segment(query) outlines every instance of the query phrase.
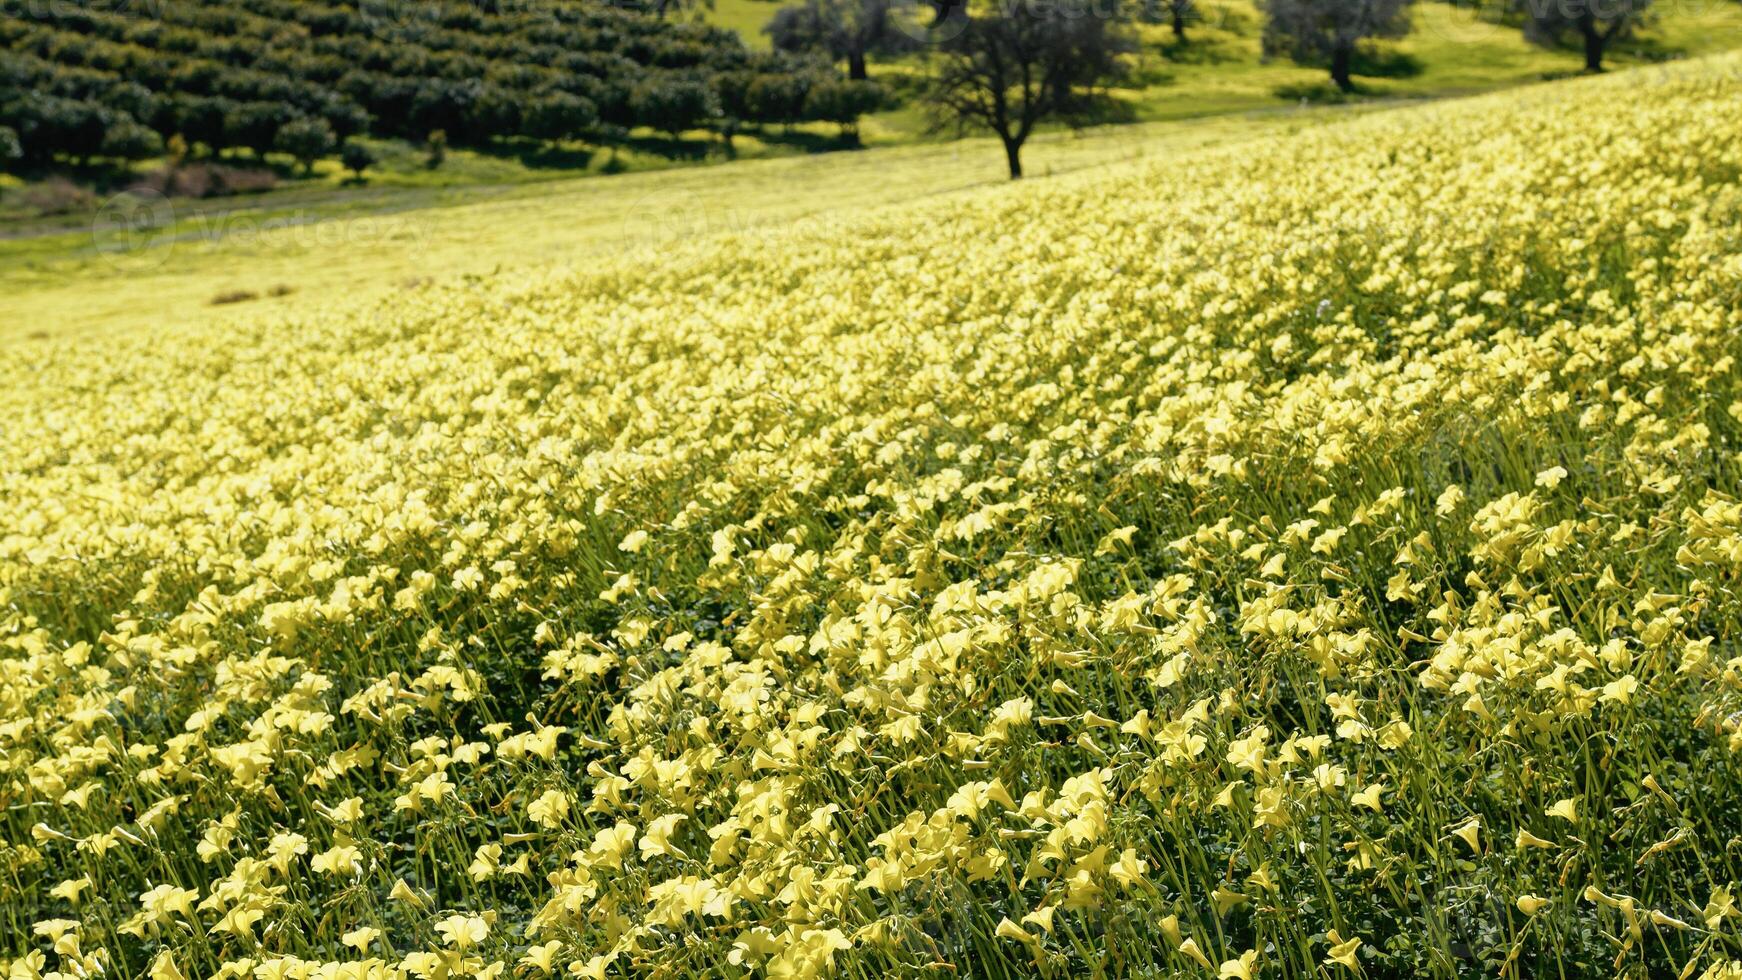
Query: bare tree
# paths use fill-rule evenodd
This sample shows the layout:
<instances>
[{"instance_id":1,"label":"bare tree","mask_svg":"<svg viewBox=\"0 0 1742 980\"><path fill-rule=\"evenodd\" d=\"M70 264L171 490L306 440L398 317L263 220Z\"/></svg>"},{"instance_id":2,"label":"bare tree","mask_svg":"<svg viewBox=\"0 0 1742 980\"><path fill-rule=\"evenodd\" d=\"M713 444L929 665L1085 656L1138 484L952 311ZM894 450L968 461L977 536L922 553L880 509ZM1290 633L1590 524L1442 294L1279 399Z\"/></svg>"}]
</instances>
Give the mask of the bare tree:
<instances>
[{"instance_id":1,"label":"bare tree","mask_svg":"<svg viewBox=\"0 0 1742 980\"><path fill-rule=\"evenodd\" d=\"M1408 32L1410 0L1262 0L1266 21L1263 34L1263 47L1266 54L1287 54L1300 64L1320 64L1328 61L1332 79L1340 91L1353 91L1352 72L1354 56L1360 43L1368 39L1401 37Z\"/></svg>"},{"instance_id":2,"label":"bare tree","mask_svg":"<svg viewBox=\"0 0 1742 980\"><path fill-rule=\"evenodd\" d=\"M1569 33L1576 34L1582 42L1587 72L1601 72L1604 54L1610 41L1626 35L1645 18L1652 0L1515 0L1515 8L1524 15L1525 38L1545 46L1558 46Z\"/></svg>"},{"instance_id":3,"label":"bare tree","mask_svg":"<svg viewBox=\"0 0 1742 980\"><path fill-rule=\"evenodd\" d=\"M972 5L949 16L936 49L934 70L925 97L936 125L990 129L1003 142L1011 180L1022 177L1020 151L1039 123L1050 119L1073 123L1087 119L1109 83L1123 75L1133 44L1119 11L1110 5L1104 10L1060 0L1001 0L995 5Z\"/></svg>"}]
</instances>

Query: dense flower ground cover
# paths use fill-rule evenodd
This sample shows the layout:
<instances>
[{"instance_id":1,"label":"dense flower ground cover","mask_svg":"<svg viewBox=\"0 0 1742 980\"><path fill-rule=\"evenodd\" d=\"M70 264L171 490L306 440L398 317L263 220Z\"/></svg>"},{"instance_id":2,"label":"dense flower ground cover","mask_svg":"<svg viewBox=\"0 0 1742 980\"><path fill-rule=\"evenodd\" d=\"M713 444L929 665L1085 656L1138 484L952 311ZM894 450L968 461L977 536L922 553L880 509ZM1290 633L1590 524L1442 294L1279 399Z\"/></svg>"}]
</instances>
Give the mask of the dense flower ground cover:
<instances>
[{"instance_id":1,"label":"dense flower ground cover","mask_svg":"<svg viewBox=\"0 0 1742 980\"><path fill-rule=\"evenodd\" d=\"M472 278L293 323L190 327L16 347L3 369L0 515L0 939L14 975L309 978L685 975L1738 976L1742 954L1742 728L1739 287L1742 59L1721 58L1356 119L1287 138L911 204L838 226L717 237L629 255L602 271Z\"/></svg>"}]
</instances>

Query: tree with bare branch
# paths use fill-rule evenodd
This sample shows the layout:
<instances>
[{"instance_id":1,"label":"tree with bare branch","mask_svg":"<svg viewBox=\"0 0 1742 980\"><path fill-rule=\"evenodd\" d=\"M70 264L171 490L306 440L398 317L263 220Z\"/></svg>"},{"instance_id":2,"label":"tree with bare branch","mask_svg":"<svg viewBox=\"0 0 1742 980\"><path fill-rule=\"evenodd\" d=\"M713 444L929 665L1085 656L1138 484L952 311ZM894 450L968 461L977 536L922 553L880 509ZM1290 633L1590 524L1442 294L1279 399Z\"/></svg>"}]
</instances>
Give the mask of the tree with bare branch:
<instances>
[{"instance_id":1,"label":"tree with bare branch","mask_svg":"<svg viewBox=\"0 0 1742 980\"><path fill-rule=\"evenodd\" d=\"M990 129L1003 143L1011 180L1022 177L1021 149L1043 120L1077 123L1090 116L1110 83L1123 75L1134 46L1121 11L1109 2L1103 9L1075 0L999 0L971 4L943 22L925 102L937 126Z\"/></svg>"}]
</instances>

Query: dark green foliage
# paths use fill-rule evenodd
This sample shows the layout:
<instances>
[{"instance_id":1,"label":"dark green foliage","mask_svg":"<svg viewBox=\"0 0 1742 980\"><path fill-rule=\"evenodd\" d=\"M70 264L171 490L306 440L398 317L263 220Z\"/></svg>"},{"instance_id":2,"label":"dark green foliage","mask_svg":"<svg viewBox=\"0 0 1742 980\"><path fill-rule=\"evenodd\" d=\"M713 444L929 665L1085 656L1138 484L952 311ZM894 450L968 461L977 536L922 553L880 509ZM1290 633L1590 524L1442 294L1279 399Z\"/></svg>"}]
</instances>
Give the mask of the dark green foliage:
<instances>
[{"instance_id":1,"label":"dark green foliage","mask_svg":"<svg viewBox=\"0 0 1742 980\"><path fill-rule=\"evenodd\" d=\"M17 132L10 127L0 126L0 165L9 164L23 157L23 150Z\"/></svg>"},{"instance_id":2,"label":"dark green foliage","mask_svg":"<svg viewBox=\"0 0 1742 980\"><path fill-rule=\"evenodd\" d=\"M805 103L811 80L803 76L776 74L759 74L752 78L747 87L745 97L747 117L764 123L791 124L803 120Z\"/></svg>"},{"instance_id":3,"label":"dark green foliage","mask_svg":"<svg viewBox=\"0 0 1742 980\"><path fill-rule=\"evenodd\" d=\"M885 96L882 90L874 83L867 81L843 80L826 80L812 87L807 95L805 106L807 118L841 126L843 136L857 140L857 119L880 108Z\"/></svg>"},{"instance_id":4,"label":"dark green foliage","mask_svg":"<svg viewBox=\"0 0 1742 980\"><path fill-rule=\"evenodd\" d=\"M544 94L528 105L525 111L523 133L538 139L553 141L585 137L595 129L600 118L597 109L590 99L561 90L554 90Z\"/></svg>"},{"instance_id":5,"label":"dark green foliage","mask_svg":"<svg viewBox=\"0 0 1742 980\"><path fill-rule=\"evenodd\" d=\"M279 128L275 140L275 148L289 155L304 167L305 172L311 172L314 161L332 152L338 142L332 128L323 118L302 118L289 121Z\"/></svg>"},{"instance_id":6,"label":"dark green foliage","mask_svg":"<svg viewBox=\"0 0 1742 980\"><path fill-rule=\"evenodd\" d=\"M647 81L636 87L631 98L631 105L639 123L676 136L684 131L701 127L712 121L720 112L718 99L711 86L701 80L661 78Z\"/></svg>"},{"instance_id":7,"label":"dark green foliage","mask_svg":"<svg viewBox=\"0 0 1742 980\"><path fill-rule=\"evenodd\" d=\"M1513 7L1523 18L1525 37L1532 42L1549 47L1561 46L1569 37L1576 37L1582 48L1587 72L1603 71L1603 57L1610 41L1627 36L1650 15L1651 0L1513 0Z\"/></svg>"},{"instance_id":8,"label":"dark green foliage","mask_svg":"<svg viewBox=\"0 0 1742 980\"><path fill-rule=\"evenodd\" d=\"M148 154L148 139L139 131L143 129L131 115L94 102L39 93L14 91L0 97L0 124L15 130L33 160L45 159L53 151L81 160L102 156L134 159Z\"/></svg>"},{"instance_id":9,"label":"dark green foliage","mask_svg":"<svg viewBox=\"0 0 1742 980\"><path fill-rule=\"evenodd\" d=\"M894 0L805 0L801 3L779 9L764 29L776 49L797 53L819 52L834 60L847 62L849 79L864 80L868 78L867 57L873 54L889 56L911 52L921 47L918 40L897 28L893 20L896 15Z\"/></svg>"},{"instance_id":10,"label":"dark green foliage","mask_svg":"<svg viewBox=\"0 0 1742 980\"><path fill-rule=\"evenodd\" d=\"M119 160L137 160L155 156L163 152L164 142L157 133L124 113L116 113L105 132L99 152L101 156Z\"/></svg>"},{"instance_id":11,"label":"dark green foliage","mask_svg":"<svg viewBox=\"0 0 1742 980\"><path fill-rule=\"evenodd\" d=\"M262 156L275 146L279 128L293 118L292 110L280 102L247 102L232 105L225 117L223 140L226 146L243 147L252 150L256 156Z\"/></svg>"},{"instance_id":12,"label":"dark green foliage","mask_svg":"<svg viewBox=\"0 0 1742 980\"><path fill-rule=\"evenodd\" d=\"M603 140L644 126L672 134L718 123L727 116L751 125L804 119L804 94L819 66L792 54L751 52L732 31L654 16L654 9L540 0L513 3L418 0L191 0L174 4L79 5L0 0L0 124L11 128L35 164L103 157L136 158L180 134L196 156L243 148L259 155L293 145L305 154L328 138L325 155L362 133L419 142L441 129L455 146L485 146L500 138ZM777 81L781 97L755 100L750 92L758 78Z\"/></svg>"},{"instance_id":13,"label":"dark green foliage","mask_svg":"<svg viewBox=\"0 0 1742 980\"><path fill-rule=\"evenodd\" d=\"M1264 0L1261 6L1266 16L1262 45L1266 54L1286 54L1299 63L1327 65L1334 83L1341 92L1353 91L1352 71L1359 46L1368 39L1401 37L1408 32L1410 0Z\"/></svg>"}]
</instances>

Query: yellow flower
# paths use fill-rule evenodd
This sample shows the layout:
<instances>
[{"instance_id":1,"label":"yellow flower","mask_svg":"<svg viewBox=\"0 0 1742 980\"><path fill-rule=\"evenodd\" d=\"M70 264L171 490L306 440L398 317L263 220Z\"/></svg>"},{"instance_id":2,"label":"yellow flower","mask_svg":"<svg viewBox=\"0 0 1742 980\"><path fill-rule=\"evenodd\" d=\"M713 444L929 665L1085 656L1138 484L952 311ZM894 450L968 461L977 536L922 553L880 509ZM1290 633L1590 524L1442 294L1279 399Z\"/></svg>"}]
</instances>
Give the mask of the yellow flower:
<instances>
[{"instance_id":1,"label":"yellow flower","mask_svg":"<svg viewBox=\"0 0 1742 980\"><path fill-rule=\"evenodd\" d=\"M1520 911L1529 916L1534 916L1544 908L1551 904L1551 900L1527 894L1521 896L1516 900L1516 904Z\"/></svg>"},{"instance_id":2,"label":"yellow flower","mask_svg":"<svg viewBox=\"0 0 1742 980\"><path fill-rule=\"evenodd\" d=\"M1383 808L1382 795L1385 787L1380 783L1374 783L1351 795L1351 804L1367 807L1376 812L1381 812Z\"/></svg>"},{"instance_id":3,"label":"yellow flower","mask_svg":"<svg viewBox=\"0 0 1742 980\"><path fill-rule=\"evenodd\" d=\"M1359 970L1356 953L1362 942L1357 936L1344 941L1335 929L1327 932L1327 941L1331 943L1325 962L1328 965L1335 963L1352 970Z\"/></svg>"},{"instance_id":4,"label":"yellow flower","mask_svg":"<svg viewBox=\"0 0 1742 980\"><path fill-rule=\"evenodd\" d=\"M1160 927L1165 937L1177 947L1182 944L1182 933L1180 928L1178 916L1170 913L1161 920Z\"/></svg>"},{"instance_id":5,"label":"yellow flower","mask_svg":"<svg viewBox=\"0 0 1742 980\"><path fill-rule=\"evenodd\" d=\"M590 847L586 850L586 856L591 863L604 867L621 868L624 855L630 850L637 835L636 828L631 824L620 821L612 827L599 831Z\"/></svg>"},{"instance_id":6,"label":"yellow flower","mask_svg":"<svg viewBox=\"0 0 1742 980\"><path fill-rule=\"evenodd\" d=\"M1436 514L1441 517L1446 517L1456 512L1465 497L1463 490L1457 484L1449 485L1441 492L1436 501Z\"/></svg>"},{"instance_id":7,"label":"yellow flower","mask_svg":"<svg viewBox=\"0 0 1742 980\"><path fill-rule=\"evenodd\" d=\"M504 847L498 843L480 845L475 851L473 860L468 867L468 875L475 881L488 880L497 874Z\"/></svg>"},{"instance_id":8,"label":"yellow flower","mask_svg":"<svg viewBox=\"0 0 1742 980\"><path fill-rule=\"evenodd\" d=\"M1462 839L1473 853L1480 853L1481 849L1480 842L1480 836L1481 822L1479 817L1471 817L1468 821L1451 831L1453 835Z\"/></svg>"},{"instance_id":9,"label":"yellow flower","mask_svg":"<svg viewBox=\"0 0 1742 980\"><path fill-rule=\"evenodd\" d=\"M1000 921L995 930L995 935L1000 938L1005 938L1032 945L1036 940L1033 936L1008 918L1004 917Z\"/></svg>"},{"instance_id":10,"label":"yellow flower","mask_svg":"<svg viewBox=\"0 0 1742 980\"><path fill-rule=\"evenodd\" d=\"M1630 673L1604 685L1600 697L1601 701L1625 704L1630 703L1634 694L1639 690L1640 685L1637 679Z\"/></svg>"},{"instance_id":11,"label":"yellow flower","mask_svg":"<svg viewBox=\"0 0 1742 980\"><path fill-rule=\"evenodd\" d=\"M569 965L569 973L580 980L605 980L607 970L619 955L618 951L612 950L593 956L584 961L575 961Z\"/></svg>"},{"instance_id":12,"label":"yellow flower","mask_svg":"<svg viewBox=\"0 0 1742 980\"><path fill-rule=\"evenodd\" d=\"M1735 903L1731 890L1726 886L1720 886L1713 889L1703 910L1702 915L1708 929L1719 929L1726 918L1742 917L1742 912Z\"/></svg>"},{"instance_id":13,"label":"yellow flower","mask_svg":"<svg viewBox=\"0 0 1742 980\"><path fill-rule=\"evenodd\" d=\"M407 883L402 879L398 879L390 890L389 899L419 907L423 907L426 903L425 899L421 896Z\"/></svg>"},{"instance_id":14,"label":"yellow flower","mask_svg":"<svg viewBox=\"0 0 1742 980\"><path fill-rule=\"evenodd\" d=\"M1538 837L1521 828L1517 833L1515 840L1515 847L1519 849L1530 847L1545 849L1551 849L1557 847L1555 843Z\"/></svg>"},{"instance_id":15,"label":"yellow flower","mask_svg":"<svg viewBox=\"0 0 1742 980\"><path fill-rule=\"evenodd\" d=\"M1179 946L1179 952L1198 963L1205 968L1213 968L1212 964L1200 949L1194 938L1187 936Z\"/></svg>"},{"instance_id":16,"label":"yellow flower","mask_svg":"<svg viewBox=\"0 0 1742 980\"><path fill-rule=\"evenodd\" d=\"M558 790L552 789L544 792L528 806L528 816L533 822L548 828L558 828L563 824L569 814L569 801L567 795Z\"/></svg>"},{"instance_id":17,"label":"yellow flower","mask_svg":"<svg viewBox=\"0 0 1742 980\"><path fill-rule=\"evenodd\" d=\"M558 952L562 949L563 945L560 941L553 940L540 945L529 946L520 961L524 965L537 970L542 973L547 975L555 971L555 958Z\"/></svg>"},{"instance_id":18,"label":"yellow flower","mask_svg":"<svg viewBox=\"0 0 1742 980\"><path fill-rule=\"evenodd\" d=\"M1653 909L1649 914L1648 919L1652 924L1660 927L1671 928L1678 930L1686 930L1692 928L1690 924L1684 921L1670 916L1658 910Z\"/></svg>"},{"instance_id":19,"label":"yellow flower","mask_svg":"<svg viewBox=\"0 0 1742 980\"><path fill-rule=\"evenodd\" d=\"M1225 916L1233 909L1248 902L1249 898L1244 894L1220 885L1212 892L1212 896L1218 916Z\"/></svg>"},{"instance_id":20,"label":"yellow flower","mask_svg":"<svg viewBox=\"0 0 1742 980\"><path fill-rule=\"evenodd\" d=\"M1034 924L1049 935L1053 930L1052 920L1057 907L1049 905L1026 914L1021 920L1023 924Z\"/></svg>"},{"instance_id":21,"label":"yellow flower","mask_svg":"<svg viewBox=\"0 0 1742 980\"><path fill-rule=\"evenodd\" d=\"M1136 848L1126 848L1121 853L1119 858L1108 871L1112 877L1128 888L1134 887L1144 881L1144 875L1148 868L1148 863L1138 857Z\"/></svg>"},{"instance_id":22,"label":"yellow flower","mask_svg":"<svg viewBox=\"0 0 1742 980\"><path fill-rule=\"evenodd\" d=\"M1254 980L1254 971L1259 953L1255 950L1249 950L1235 959L1223 962L1218 971L1218 980Z\"/></svg>"},{"instance_id":23,"label":"yellow flower","mask_svg":"<svg viewBox=\"0 0 1742 980\"><path fill-rule=\"evenodd\" d=\"M334 823L341 826L348 826L361 820L365 813L362 798L353 796L346 799L330 807L324 807L322 811L327 818Z\"/></svg>"},{"instance_id":24,"label":"yellow flower","mask_svg":"<svg viewBox=\"0 0 1742 980\"><path fill-rule=\"evenodd\" d=\"M357 847L341 843L313 857L310 862L310 867L316 872L334 876L343 875L356 875L361 869L361 852Z\"/></svg>"},{"instance_id":25,"label":"yellow flower","mask_svg":"<svg viewBox=\"0 0 1742 980\"><path fill-rule=\"evenodd\" d=\"M437 922L435 928L449 948L462 952L470 949L485 940L489 933L488 923L481 917L462 914L453 914Z\"/></svg>"},{"instance_id":26,"label":"yellow flower","mask_svg":"<svg viewBox=\"0 0 1742 980\"><path fill-rule=\"evenodd\" d=\"M361 927L345 933L341 938L342 943L364 953L372 943L381 936L381 931L373 927Z\"/></svg>"},{"instance_id":27,"label":"yellow flower","mask_svg":"<svg viewBox=\"0 0 1742 980\"><path fill-rule=\"evenodd\" d=\"M670 835L674 832L677 825L687 819L684 814L676 813L659 817L649 822L639 842L639 849L644 859L660 855L669 855L679 857L685 857L684 853L669 841Z\"/></svg>"},{"instance_id":28,"label":"yellow flower","mask_svg":"<svg viewBox=\"0 0 1742 980\"><path fill-rule=\"evenodd\" d=\"M251 944L254 940L253 930L255 926L265 918L265 911L260 908L239 905L228 910L219 922L213 927L214 931L227 933Z\"/></svg>"},{"instance_id":29,"label":"yellow flower","mask_svg":"<svg viewBox=\"0 0 1742 980\"><path fill-rule=\"evenodd\" d=\"M176 964L173 957L167 948L159 951L153 960L148 975L150 980L186 980L185 976Z\"/></svg>"},{"instance_id":30,"label":"yellow flower","mask_svg":"<svg viewBox=\"0 0 1742 980\"><path fill-rule=\"evenodd\" d=\"M50 889L50 896L63 899L76 908L80 903L81 893L92 886L91 876L87 875L76 879L71 879L60 882Z\"/></svg>"}]
</instances>

